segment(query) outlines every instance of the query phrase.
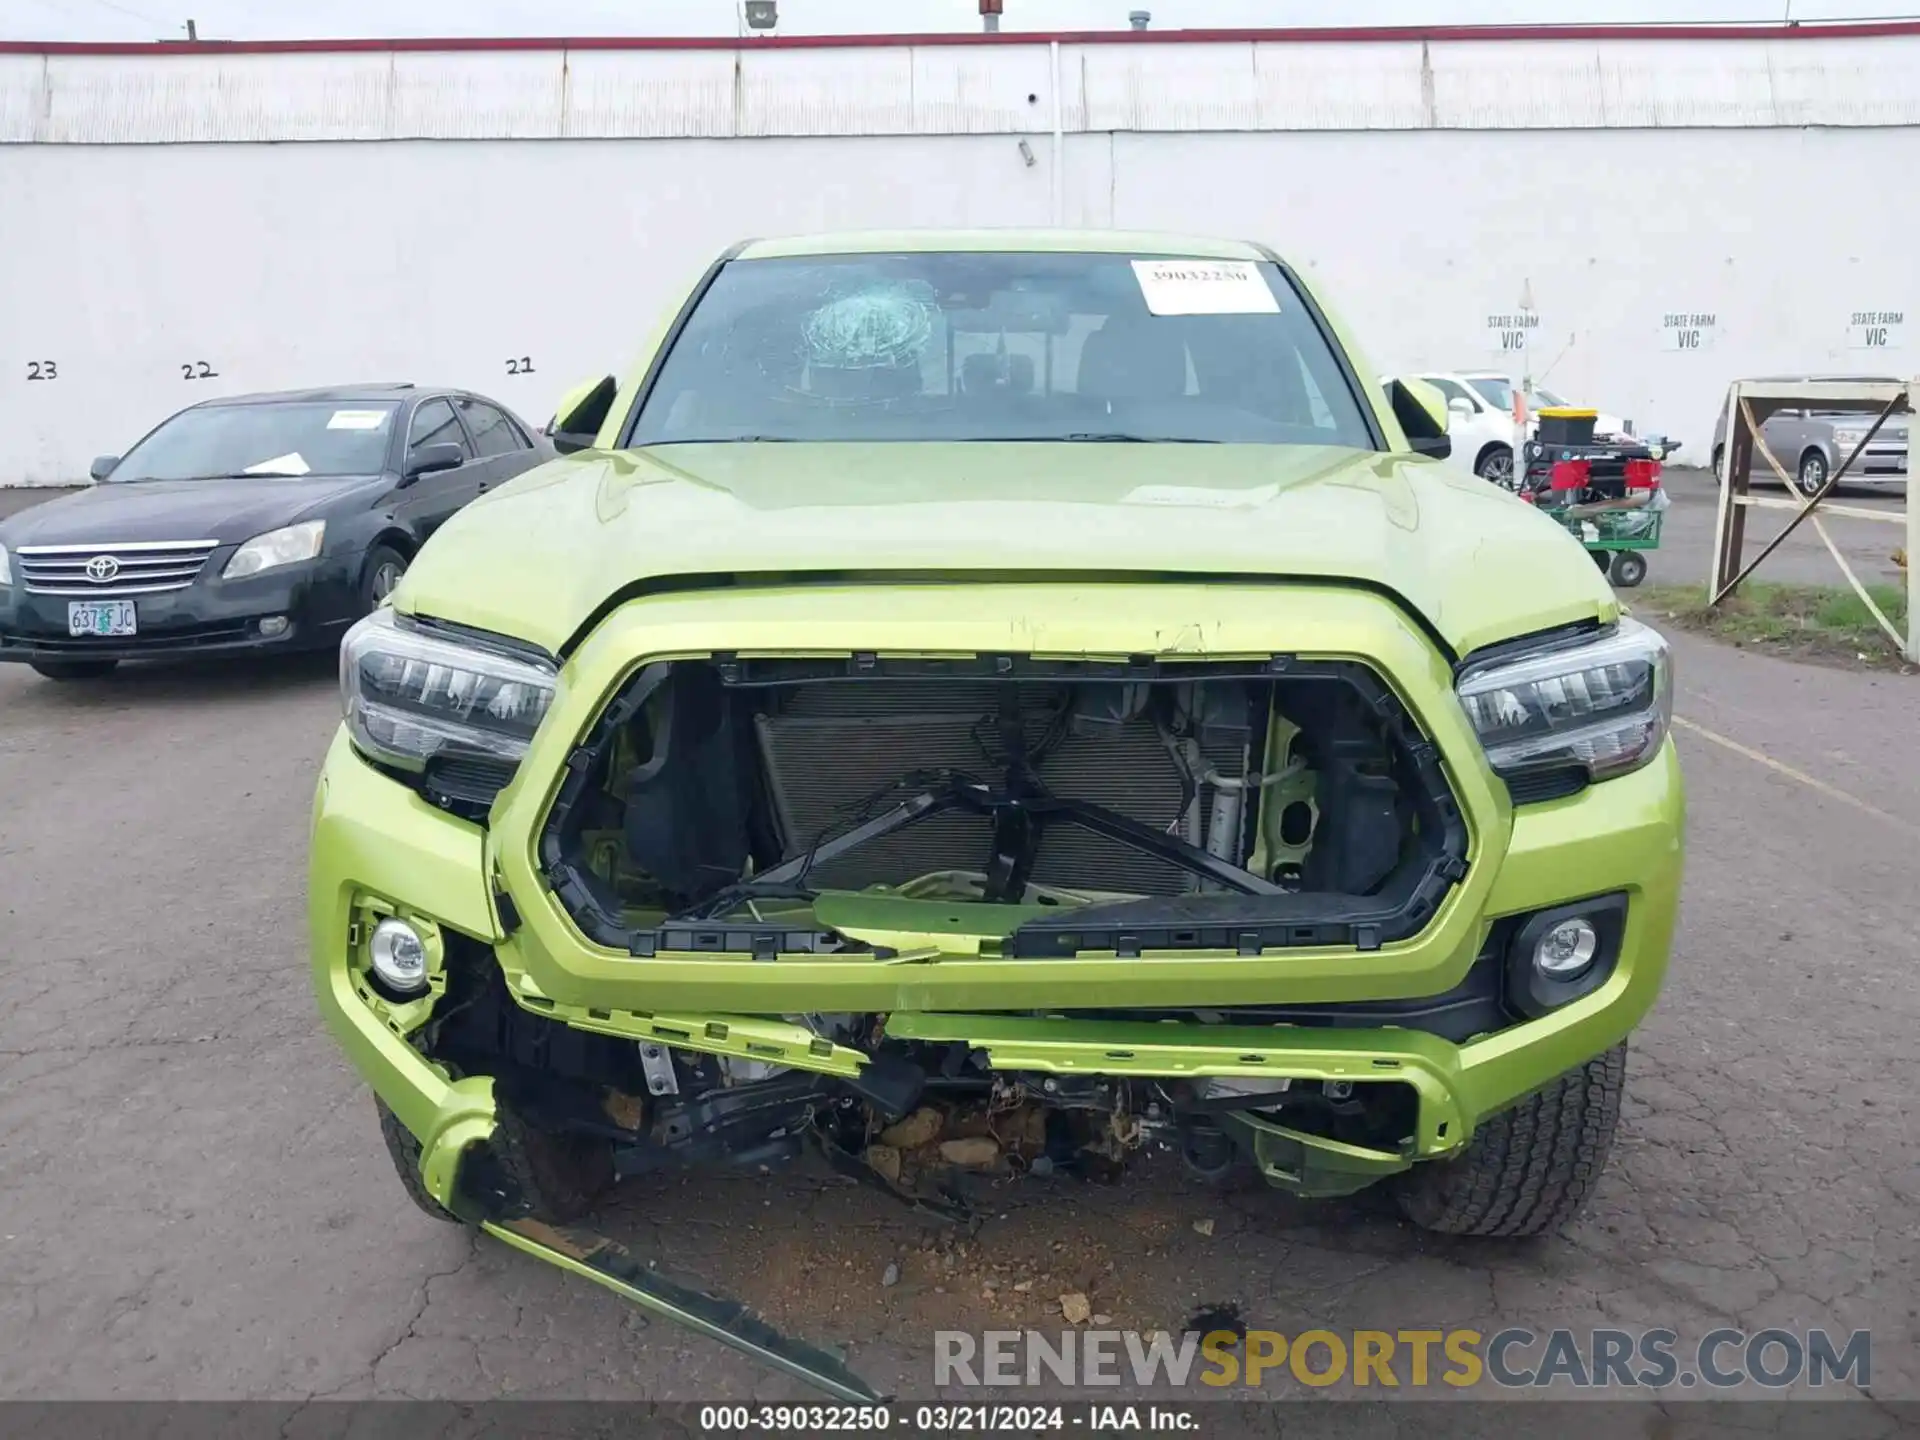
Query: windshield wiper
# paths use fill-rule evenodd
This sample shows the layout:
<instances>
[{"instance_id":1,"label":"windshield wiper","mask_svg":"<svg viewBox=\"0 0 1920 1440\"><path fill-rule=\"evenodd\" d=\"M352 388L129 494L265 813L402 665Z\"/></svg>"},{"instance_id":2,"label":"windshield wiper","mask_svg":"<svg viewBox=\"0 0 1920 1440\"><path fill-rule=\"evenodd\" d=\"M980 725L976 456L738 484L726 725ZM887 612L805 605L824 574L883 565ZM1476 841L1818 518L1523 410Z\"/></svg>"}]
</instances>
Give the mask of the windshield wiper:
<instances>
[{"instance_id":1,"label":"windshield wiper","mask_svg":"<svg viewBox=\"0 0 1920 1440\"><path fill-rule=\"evenodd\" d=\"M1065 434L941 436L926 437L900 436L883 437L887 441L907 441L917 438L926 438L938 443L1048 443L1057 442L1171 444L1219 444L1225 442L1201 437L1144 435L1122 432L1077 432ZM673 445L703 445L741 443L811 443L806 438L787 435L748 434L720 437L683 438L645 442L649 448ZM847 437L840 437L818 443L863 443Z\"/></svg>"},{"instance_id":2,"label":"windshield wiper","mask_svg":"<svg viewBox=\"0 0 1920 1440\"><path fill-rule=\"evenodd\" d=\"M161 481L167 483L185 483L207 481L271 478L306 478L306 472L280 471L254 471L250 472L215 473L183 476L140 476L140 480ZM119 483L138 483L138 481L123 481Z\"/></svg>"},{"instance_id":3,"label":"windshield wiper","mask_svg":"<svg viewBox=\"0 0 1920 1440\"><path fill-rule=\"evenodd\" d=\"M1120 443L1215 444L1223 442L1196 437L1172 436L1151 436L1122 432L1075 432L1058 437L1061 441L1093 443Z\"/></svg>"}]
</instances>

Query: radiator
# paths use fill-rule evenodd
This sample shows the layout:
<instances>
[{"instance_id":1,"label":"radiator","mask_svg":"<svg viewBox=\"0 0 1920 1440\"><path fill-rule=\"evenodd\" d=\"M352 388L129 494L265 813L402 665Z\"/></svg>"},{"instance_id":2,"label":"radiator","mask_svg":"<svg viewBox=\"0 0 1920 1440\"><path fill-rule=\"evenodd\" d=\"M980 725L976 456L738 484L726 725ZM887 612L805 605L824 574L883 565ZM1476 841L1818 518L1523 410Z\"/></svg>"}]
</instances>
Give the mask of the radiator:
<instances>
[{"instance_id":1,"label":"radiator","mask_svg":"<svg viewBox=\"0 0 1920 1440\"><path fill-rule=\"evenodd\" d=\"M952 769L995 783L1002 778L997 731L998 699L1008 682L877 680L804 685L782 695L779 710L756 717L759 747L789 857L799 855L819 839L890 807L895 799L880 799L861 812L858 804L913 771ZM1149 718L1142 716L1120 724L1071 727L1035 768L1051 793L1105 807L1160 830L1176 824L1184 798L1180 774ZM935 870L985 870L991 851L991 822L980 816L950 813L901 830L814 869L809 882L817 887L857 889L876 884L898 884ZM1143 894L1175 894L1189 888L1187 871L1078 828L1056 823L1043 834L1032 878L1037 882ZM1038 746L1068 693L1064 686L1022 684L1022 720L1029 747ZM1243 760L1238 745L1222 741L1206 748L1207 760L1222 773L1238 775Z\"/></svg>"}]
</instances>

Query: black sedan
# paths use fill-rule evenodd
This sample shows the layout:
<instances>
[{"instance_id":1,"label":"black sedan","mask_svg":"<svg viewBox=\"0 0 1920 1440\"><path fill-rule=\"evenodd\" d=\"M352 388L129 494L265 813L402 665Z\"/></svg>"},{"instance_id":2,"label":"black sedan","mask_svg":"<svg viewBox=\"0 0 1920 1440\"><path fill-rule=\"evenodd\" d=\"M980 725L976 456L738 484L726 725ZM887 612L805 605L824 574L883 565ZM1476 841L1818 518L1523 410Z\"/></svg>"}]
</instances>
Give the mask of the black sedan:
<instances>
[{"instance_id":1,"label":"black sedan","mask_svg":"<svg viewBox=\"0 0 1920 1440\"><path fill-rule=\"evenodd\" d=\"M346 628L385 598L432 531L469 501L554 454L551 444L498 403L466 392L392 384L252 395L205 402L181 411L150 432L125 455L94 461L92 488L32 508L0 523L0 661L23 661L51 679L77 679L103 675L122 660L335 646Z\"/></svg>"}]
</instances>

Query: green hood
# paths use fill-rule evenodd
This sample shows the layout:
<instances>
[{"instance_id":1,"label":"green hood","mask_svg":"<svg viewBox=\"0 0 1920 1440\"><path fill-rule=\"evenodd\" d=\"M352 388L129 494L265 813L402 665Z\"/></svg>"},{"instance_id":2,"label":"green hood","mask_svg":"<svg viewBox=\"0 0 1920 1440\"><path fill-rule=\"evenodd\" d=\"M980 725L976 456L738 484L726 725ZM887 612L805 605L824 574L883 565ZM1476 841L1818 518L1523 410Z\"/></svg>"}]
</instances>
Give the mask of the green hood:
<instances>
[{"instance_id":1,"label":"green hood","mask_svg":"<svg viewBox=\"0 0 1920 1440\"><path fill-rule=\"evenodd\" d=\"M519 637L559 653L612 594L674 576L975 573L1003 578L1055 573L1263 576L1357 582L1395 593L1460 655L1483 645L1552 626L1619 613L1612 591L1580 545L1556 523L1489 484L1422 457L1324 447L1098 443L734 443L583 452L542 465L463 510L421 551L395 600L402 610Z\"/></svg>"}]
</instances>

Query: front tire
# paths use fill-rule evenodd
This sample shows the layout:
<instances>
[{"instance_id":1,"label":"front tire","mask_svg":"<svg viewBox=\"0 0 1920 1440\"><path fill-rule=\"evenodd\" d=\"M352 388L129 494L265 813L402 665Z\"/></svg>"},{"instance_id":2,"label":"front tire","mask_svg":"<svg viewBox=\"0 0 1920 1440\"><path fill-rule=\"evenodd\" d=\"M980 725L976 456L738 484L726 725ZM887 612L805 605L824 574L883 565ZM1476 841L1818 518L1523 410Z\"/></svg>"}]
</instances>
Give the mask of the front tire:
<instances>
[{"instance_id":1,"label":"front tire","mask_svg":"<svg viewBox=\"0 0 1920 1440\"><path fill-rule=\"evenodd\" d=\"M435 1200L426 1188L420 1171L421 1149L420 1143L385 1104L376 1100L382 1135L389 1155L403 1188L416 1207L431 1218L447 1223L460 1224L459 1219Z\"/></svg>"},{"instance_id":2,"label":"front tire","mask_svg":"<svg viewBox=\"0 0 1920 1440\"><path fill-rule=\"evenodd\" d=\"M1627 1046L1625 1042L1563 1074L1513 1108L1483 1121L1464 1151L1451 1159L1425 1162L1398 1177L1397 1198L1402 1212L1419 1227L1443 1234L1488 1237L1531 1237L1555 1232L1580 1210L1604 1170L1616 1129L1624 1086Z\"/></svg>"},{"instance_id":3,"label":"front tire","mask_svg":"<svg viewBox=\"0 0 1920 1440\"><path fill-rule=\"evenodd\" d=\"M492 1149L504 1172L537 1219L564 1224L587 1215L611 1189L614 1180L611 1146L604 1141L534 1130L504 1107L498 1115ZM450 1223L462 1223L427 1191L420 1169L421 1145L384 1103L376 1101L383 1139L401 1184L416 1207L432 1218Z\"/></svg>"},{"instance_id":4,"label":"front tire","mask_svg":"<svg viewBox=\"0 0 1920 1440\"><path fill-rule=\"evenodd\" d=\"M1798 487L1804 496L1810 497L1819 493L1827 482L1828 468L1824 455L1818 451L1809 451L1801 460L1797 478Z\"/></svg>"},{"instance_id":5,"label":"front tire","mask_svg":"<svg viewBox=\"0 0 1920 1440\"><path fill-rule=\"evenodd\" d=\"M60 682L83 681L101 678L113 672L119 662L111 660L30 661L30 668L45 678Z\"/></svg>"}]
</instances>

